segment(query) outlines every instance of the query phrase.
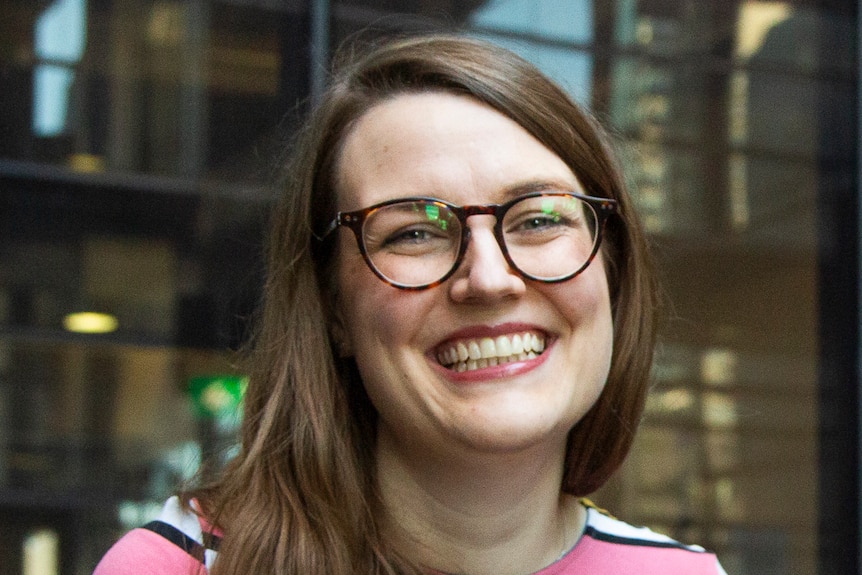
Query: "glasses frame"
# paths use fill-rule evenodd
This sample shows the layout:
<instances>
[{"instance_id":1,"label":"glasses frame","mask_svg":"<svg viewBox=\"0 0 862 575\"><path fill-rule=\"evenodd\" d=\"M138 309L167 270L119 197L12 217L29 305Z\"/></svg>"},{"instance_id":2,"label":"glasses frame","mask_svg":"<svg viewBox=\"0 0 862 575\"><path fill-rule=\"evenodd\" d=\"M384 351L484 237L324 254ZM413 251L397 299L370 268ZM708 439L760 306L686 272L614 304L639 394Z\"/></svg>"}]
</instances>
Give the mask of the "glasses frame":
<instances>
[{"instance_id":1,"label":"glasses frame","mask_svg":"<svg viewBox=\"0 0 862 575\"><path fill-rule=\"evenodd\" d=\"M354 211L338 212L318 239L323 240L339 227L345 227L352 230L361 254L367 265L376 276L384 282L398 289L414 291L429 289L440 285L453 275L461 265L468 246L471 232L467 222L468 217L479 215L491 215L495 217L494 234L500 250L510 267L523 278L543 283L557 283L569 280L581 273L589 266L600 249L605 223L610 216L618 212L618 202L613 199L586 195L569 191L540 191L524 194L502 204L486 204L458 206L437 198L420 196L416 196L393 199ZM427 202L450 210L457 218L461 225L461 238L458 252L450 270L440 278L432 282L415 286L396 282L386 277L375 266L368 255L363 236L363 227L366 220L376 210L391 205L416 201ZM576 198L588 204L593 210L596 216L596 236L591 254L582 266L568 275L551 279L536 277L523 271L511 258L505 241L502 227L505 214L515 205L524 200L544 196L568 196Z\"/></svg>"}]
</instances>

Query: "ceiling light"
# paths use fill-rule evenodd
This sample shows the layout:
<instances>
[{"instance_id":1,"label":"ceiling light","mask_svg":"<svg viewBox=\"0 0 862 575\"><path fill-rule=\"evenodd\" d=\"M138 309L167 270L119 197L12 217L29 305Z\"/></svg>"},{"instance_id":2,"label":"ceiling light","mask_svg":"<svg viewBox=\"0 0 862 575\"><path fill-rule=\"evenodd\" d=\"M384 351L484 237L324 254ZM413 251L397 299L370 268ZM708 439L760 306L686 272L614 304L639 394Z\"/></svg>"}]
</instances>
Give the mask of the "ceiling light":
<instances>
[{"instance_id":1,"label":"ceiling light","mask_svg":"<svg viewBox=\"0 0 862 575\"><path fill-rule=\"evenodd\" d=\"M118 327L118 321L116 317L110 314L93 312L77 312L66 315L63 320L63 325L66 330L72 332L93 334L114 332Z\"/></svg>"}]
</instances>

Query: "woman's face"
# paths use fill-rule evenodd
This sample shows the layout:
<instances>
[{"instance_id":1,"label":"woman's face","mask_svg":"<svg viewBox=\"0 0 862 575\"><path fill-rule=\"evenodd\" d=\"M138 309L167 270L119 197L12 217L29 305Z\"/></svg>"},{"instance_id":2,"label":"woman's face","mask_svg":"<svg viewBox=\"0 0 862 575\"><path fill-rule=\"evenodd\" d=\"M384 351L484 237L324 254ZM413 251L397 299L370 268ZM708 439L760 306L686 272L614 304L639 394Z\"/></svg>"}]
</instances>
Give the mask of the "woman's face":
<instances>
[{"instance_id":1,"label":"woman's face","mask_svg":"<svg viewBox=\"0 0 862 575\"><path fill-rule=\"evenodd\" d=\"M467 219L471 234L463 262L453 276L437 287L419 291L399 290L379 280L365 264L351 232L340 230L337 265L338 309L346 352L355 357L363 382L379 416L378 433L390 444L411 453L501 453L543 445L562 450L569 430L595 402L602 390L610 368L613 334L609 290L601 253L583 273L563 283L545 284L523 279L508 266L493 233L494 216L480 214ZM404 94L378 104L359 119L346 138L337 173L338 210L354 211L387 200L411 196L431 196L458 205L501 203L525 190L548 189L584 192L567 165L515 122L471 98L444 93ZM545 349L537 355L459 372L440 359L461 346L487 348L489 338L498 349L517 344L517 337Z\"/></svg>"}]
</instances>

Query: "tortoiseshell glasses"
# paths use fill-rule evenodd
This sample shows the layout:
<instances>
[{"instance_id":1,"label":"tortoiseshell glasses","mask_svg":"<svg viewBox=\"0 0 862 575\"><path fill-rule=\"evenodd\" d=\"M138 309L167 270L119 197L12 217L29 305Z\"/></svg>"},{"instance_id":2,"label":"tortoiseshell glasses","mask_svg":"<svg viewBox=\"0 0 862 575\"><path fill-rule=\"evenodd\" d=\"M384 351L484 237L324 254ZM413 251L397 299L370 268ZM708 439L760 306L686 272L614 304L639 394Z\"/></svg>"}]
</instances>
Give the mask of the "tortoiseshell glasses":
<instances>
[{"instance_id":1,"label":"tortoiseshell glasses","mask_svg":"<svg viewBox=\"0 0 862 575\"><path fill-rule=\"evenodd\" d=\"M496 219L494 233L503 255L510 266L525 279L549 283L567 281L586 269L598 251L605 219L618 210L615 200L562 191L545 191L526 194L502 204L457 206L436 198L412 197L390 200L360 210L338 213L322 234L323 239L341 225L353 231L361 253L370 269L383 281L397 288L409 290L421 290L439 285L455 272L463 259L471 235L466 218L477 215L493 215Z\"/></svg>"}]
</instances>

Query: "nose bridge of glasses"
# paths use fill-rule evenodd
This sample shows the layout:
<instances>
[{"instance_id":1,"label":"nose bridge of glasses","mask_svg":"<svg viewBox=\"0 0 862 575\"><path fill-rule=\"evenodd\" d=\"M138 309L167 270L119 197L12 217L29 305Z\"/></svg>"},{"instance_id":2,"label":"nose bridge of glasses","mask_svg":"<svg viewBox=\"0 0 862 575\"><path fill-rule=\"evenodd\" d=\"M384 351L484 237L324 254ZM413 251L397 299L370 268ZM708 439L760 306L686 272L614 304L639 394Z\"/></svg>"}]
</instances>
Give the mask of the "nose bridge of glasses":
<instances>
[{"instance_id":1,"label":"nose bridge of glasses","mask_svg":"<svg viewBox=\"0 0 862 575\"><path fill-rule=\"evenodd\" d=\"M500 205L489 205L464 206L462 211L464 224L463 233L464 243L461 250L466 259L471 259L467 254L471 249L474 253L473 257L479 256L483 258L487 257L486 249L496 250L499 257L508 264L507 249L502 236L499 232ZM473 216L491 216L487 218L479 218L477 222L468 225L467 220ZM477 239L482 245L476 247ZM476 253L477 247L482 252Z\"/></svg>"},{"instance_id":2,"label":"nose bridge of glasses","mask_svg":"<svg viewBox=\"0 0 862 575\"><path fill-rule=\"evenodd\" d=\"M463 231L465 241L468 241L472 235L472 228L467 222L468 218L475 216L491 216L495 219L489 226L496 226L500 219L500 212L501 206L497 204L486 204L484 205L468 205L460 208ZM501 244L501 249L504 249Z\"/></svg>"},{"instance_id":3,"label":"nose bridge of glasses","mask_svg":"<svg viewBox=\"0 0 862 575\"><path fill-rule=\"evenodd\" d=\"M461 209L464 215L464 219L477 215L490 215L497 216L500 206L496 204L487 204L485 205L471 205L463 206Z\"/></svg>"}]
</instances>

